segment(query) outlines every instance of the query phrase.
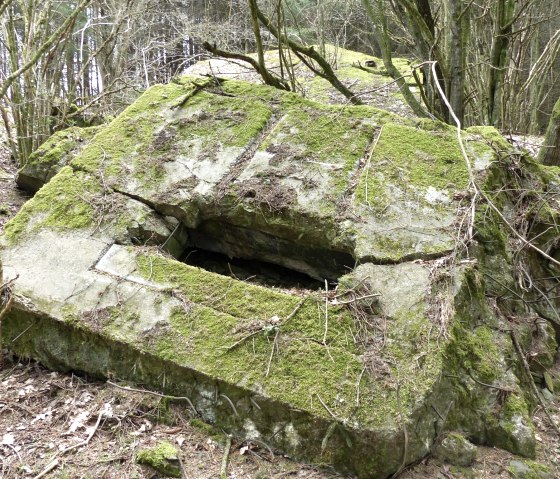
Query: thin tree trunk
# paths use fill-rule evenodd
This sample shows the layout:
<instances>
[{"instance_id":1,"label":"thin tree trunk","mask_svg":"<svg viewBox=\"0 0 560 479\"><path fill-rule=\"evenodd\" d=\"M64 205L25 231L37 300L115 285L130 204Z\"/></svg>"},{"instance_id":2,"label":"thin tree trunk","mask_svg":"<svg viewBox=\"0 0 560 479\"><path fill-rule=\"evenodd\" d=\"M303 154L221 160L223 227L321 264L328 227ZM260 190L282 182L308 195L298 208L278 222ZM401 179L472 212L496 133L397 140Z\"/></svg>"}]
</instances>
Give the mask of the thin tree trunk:
<instances>
[{"instance_id":1,"label":"thin tree trunk","mask_svg":"<svg viewBox=\"0 0 560 479\"><path fill-rule=\"evenodd\" d=\"M512 30L512 21L515 4L515 0L499 0L497 4L495 33L490 58L490 65L488 87L488 117L489 123L495 126L499 126L502 118L502 91L504 86L504 82L509 42L509 36Z\"/></svg>"},{"instance_id":2,"label":"thin tree trunk","mask_svg":"<svg viewBox=\"0 0 560 479\"><path fill-rule=\"evenodd\" d=\"M549 123L544 142L539 154L538 159L540 162L546 165L556 166L560 166L560 97L556 102Z\"/></svg>"},{"instance_id":3,"label":"thin tree trunk","mask_svg":"<svg viewBox=\"0 0 560 479\"><path fill-rule=\"evenodd\" d=\"M464 27L466 15L462 15L463 3L461 0L449 0L449 14L451 23L450 34L449 69L449 98L450 104L455 114L461 123L463 123L464 109L464 93L465 89L464 84L465 56L465 38L466 32Z\"/></svg>"},{"instance_id":4,"label":"thin tree trunk","mask_svg":"<svg viewBox=\"0 0 560 479\"><path fill-rule=\"evenodd\" d=\"M415 114L421 117L428 116L425 110L410 90L405 80L402 75L393 64L392 59L390 40L387 25L387 18L382 12L383 5L377 0L377 11L376 13L370 0L361 0L364 6L367 14L375 29L378 35L378 43L382 53L382 57L385 68L390 76L395 80L405 100Z\"/></svg>"}]
</instances>

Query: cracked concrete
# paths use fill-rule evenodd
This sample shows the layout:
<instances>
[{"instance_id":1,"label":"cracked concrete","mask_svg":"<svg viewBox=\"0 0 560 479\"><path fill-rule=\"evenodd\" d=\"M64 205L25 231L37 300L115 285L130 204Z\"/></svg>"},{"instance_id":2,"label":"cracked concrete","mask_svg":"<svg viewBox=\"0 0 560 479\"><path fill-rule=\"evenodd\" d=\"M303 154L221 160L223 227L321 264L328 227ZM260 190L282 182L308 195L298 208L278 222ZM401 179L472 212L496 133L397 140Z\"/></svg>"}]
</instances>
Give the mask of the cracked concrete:
<instances>
[{"instance_id":1,"label":"cracked concrete","mask_svg":"<svg viewBox=\"0 0 560 479\"><path fill-rule=\"evenodd\" d=\"M51 166L60 170L5 228L1 254L5 277L20 276L15 284L16 306L4 324L4 344L21 355L35 357L51 368L80 370L104 377L116 377L189 398L198 415L239 436L254 437L304 460L329 464L342 472L365 478L383 478L428 453L432 443L445 426L441 411L448 410L458 394L444 372L457 373L445 362L447 352L458 347L449 331L480 320L470 313L483 288L474 267L437 261L453 251L461 205L454 195L466 187L466 170L453 144L454 131L436 123L403 119L370 107L330 107L270 88L223 80L216 95L211 80L184 78L170 85L153 87L114 121L99 131L61 170L59 158ZM321 280L340 281L337 292L303 292L266 288L209 272L177 261L187 247L216 251L230 256L279 264ZM491 149L471 134L465 138L486 155Z\"/></svg>"}]
</instances>

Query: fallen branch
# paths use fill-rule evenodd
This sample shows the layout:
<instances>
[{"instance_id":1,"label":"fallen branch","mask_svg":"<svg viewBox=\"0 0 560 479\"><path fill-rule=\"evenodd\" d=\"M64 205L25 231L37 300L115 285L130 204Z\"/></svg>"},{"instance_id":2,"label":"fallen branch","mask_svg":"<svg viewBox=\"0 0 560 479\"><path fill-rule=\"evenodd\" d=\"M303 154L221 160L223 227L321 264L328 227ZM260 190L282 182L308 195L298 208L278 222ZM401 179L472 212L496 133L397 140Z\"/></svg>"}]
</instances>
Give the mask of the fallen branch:
<instances>
[{"instance_id":1,"label":"fallen branch","mask_svg":"<svg viewBox=\"0 0 560 479\"><path fill-rule=\"evenodd\" d=\"M249 334L243 337L230 346L224 348L228 351L232 350L236 347L252 337L262 332L266 329L262 328Z\"/></svg>"},{"instance_id":2,"label":"fallen branch","mask_svg":"<svg viewBox=\"0 0 560 479\"><path fill-rule=\"evenodd\" d=\"M371 294L366 295L359 297L353 298L352 300L344 301L336 301L335 305L346 305L354 303L358 301L371 298L379 297L382 295L378 293L373 293Z\"/></svg>"},{"instance_id":3,"label":"fallen branch","mask_svg":"<svg viewBox=\"0 0 560 479\"><path fill-rule=\"evenodd\" d=\"M33 478L34 479L40 479L53 470L57 467L59 463L59 459L57 458L56 458L43 469L44 470Z\"/></svg>"},{"instance_id":4,"label":"fallen branch","mask_svg":"<svg viewBox=\"0 0 560 479\"><path fill-rule=\"evenodd\" d=\"M68 447L64 449L60 452L61 455L66 453L74 449L82 447L87 446L95 434L98 429L105 411L106 410L102 409L99 414L96 423L94 427L90 432L86 439L78 443Z\"/></svg>"},{"instance_id":5,"label":"fallen branch","mask_svg":"<svg viewBox=\"0 0 560 479\"><path fill-rule=\"evenodd\" d=\"M328 282L325 278L325 325L323 339L321 344L326 345L327 336L328 332L328 304L329 306L328 297Z\"/></svg>"},{"instance_id":6,"label":"fallen branch","mask_svg":"<svg viewBox=\"0 0 560 479\"><path fill-rule=\"evenodd\" d=\"M108 380L107 383L108 384L119 389L131 392L135 392L152 395L158 397L165 399L174 400L183 400L187 402L195 414L199 414L198 413L191 400L187 397L166 395L161 393L156 392L143 389L139 389L130 387L122 386Z\"/></svg>"},{"instance_id":7,"label":"fallen branch","mask_svg":"<svg viewBox=\"0 0 560 479\"><path fill-rule=\"evenodd\" d=\"M366 202L370 208L371 204L369 203L368 194L369 172L371 160L374 151L376 147L380 137L383 130L383 126L382 125L377 136L373 142L368 152L366 165L365 168L366 173L365 184L365 196Z\"/></svg>"},{"instance_id":8,"label":"fallen branch","mask_svg":"<svg viewBox=\"0 0 560 479\"><path fill-rule=\"evenodd\" d=\"M275 350L277 349L277 341L279 333L279 329L277 329L276 332L273 343L271 352L268 363L267 368L265 375L265 377L268 377L270 371L271 365Z\"/></svg>"},{"instance_id":9,"label":"fallen branch","mask_svg":"<svg viewBox=\"0 0 560 479\"><path fill-rule=\"evenodd\" d=\"M296 315L300 308L301 308L308 298L308 296L306 296L299 302L291 313L284 319L283 324L287 323L290 320Z\"/></svg>"},{"instance_id":10,"label":"fallen branch","mask_svg":"<svg viewBox=\"0 0 560 479\"><path fill-rule=\"evenodd\" d=\"M225 347L221 348L229 351L233 349L244 342L248 339L261 333L267 330L264 327L247 335L243 337L230 346ZM303 305L308 298L308 296L306 296L298 303L294 309L284 320L281 324L285 324L296 315L299 310Z\"/></svg>"},{"instance_id":11,"label":"fallen branch","mask_svg":"<svg viewBox=\"0 0 560 479\"><path fill-rule=\"evenodd\" d=\"M102 409L99 414L95 425L91 431L86 439L78 443L61 450L58 454L63 455L72 450L82 447L87 446L95 434L99 427L102 418L105 412L105 409ZM58 457L54 457L56 458L48 464L38 475L34 476L34 479L39 479L43 477L53 470L59 465L60 461Z\"/></svg>"},{"instance_id":12,"label":"fallen branch","mask_svg":"<svg viewBox=\"0 0 560 479\"><path fill-rule=\"evenodd\" d=\"M226 435L226 443L224 453L222 460L220 476L221 479L228 479L227 472L227 470L229 458L231 447L232 440L230 435Z\"/></svg>"}]
</instances>

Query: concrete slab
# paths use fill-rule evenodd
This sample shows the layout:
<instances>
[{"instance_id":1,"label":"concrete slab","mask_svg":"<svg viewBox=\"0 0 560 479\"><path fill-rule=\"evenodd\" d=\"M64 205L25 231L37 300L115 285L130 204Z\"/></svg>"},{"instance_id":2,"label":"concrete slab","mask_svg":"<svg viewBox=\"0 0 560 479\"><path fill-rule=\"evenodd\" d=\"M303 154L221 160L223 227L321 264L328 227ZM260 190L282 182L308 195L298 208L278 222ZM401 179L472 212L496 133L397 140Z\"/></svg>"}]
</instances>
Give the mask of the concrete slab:
<instances>
[{"instance_id":1,"label":"concrete slab","mask_svg":"<svg viewBox=\"0 0 560 479\"><path fill-rule=\"evenodd\" d=\"M509 369L497 359L495 332L474 328L485 314L483 284L475 268L447 261L456 232L458 201L455 194L465 189L465 169L453 141L454 131L438 123L406 120L370 107L326 106L266 87L236 82L184 78L165 86L155 86L99 133L7 224L0 252L6 278L15 277L16 306L3 323L4 345L19 354L37 358L49 367L132 381L188 399L191 412L239 436L255 438L304 460L331 465L341 472L364 478L384 478L428 453L436 437L446 426L446 415L463 391L454 382L463 360L495 378ZM187 248L200 248L234 257L277 264L332 283L328 292L258 286L179 262ZM491 149L475 135L466 135L475 150L487 155Z\"/></svg>"}]
</instances>

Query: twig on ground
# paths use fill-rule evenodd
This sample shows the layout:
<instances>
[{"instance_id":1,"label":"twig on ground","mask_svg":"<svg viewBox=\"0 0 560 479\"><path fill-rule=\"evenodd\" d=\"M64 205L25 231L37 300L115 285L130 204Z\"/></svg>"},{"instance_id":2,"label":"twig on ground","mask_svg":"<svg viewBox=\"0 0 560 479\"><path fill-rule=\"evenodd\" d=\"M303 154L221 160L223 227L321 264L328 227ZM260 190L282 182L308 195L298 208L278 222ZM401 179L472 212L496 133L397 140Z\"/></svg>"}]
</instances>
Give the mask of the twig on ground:
<instances>
[{"instance_id":1,"label":"twig on ground","mask_svg":"<svg viewBox=\"0 0 560 479\"><path fill-rule=\"evenodd\" d=\"M325 278L325 325L323 339L321 344L326 345L327 336L328 332L328 282Z\"/></svg>"},{"instance_id":2,"label":"twig on ground","mask_svg":"<svg viewBox=\"0 0 560 479\"><path fill-rule=\"evenodd\" d=\"M107 384L108 384L119 389L131 392L136 392L151 395L165 399L174 400L183 400L187 402L193 411L194 413L198 415L198 412L194 406L190 398L181 396L175 396L167 395L160 393L143 389L140 389L129 387L119 385L107 379Z\"/></svg>"},{"instance_id":3,"label":"twig on ground","mask_svg":"<svg viewBox=\"0 0 560 479\"><path fill-rule=\"evenodd\" d=\"M377 136L373 142L371 147L368 152L368 155L366 164L365 169L366 173L365 184L365 196L366 202L371 208L371 204L369 203L368 194L368 186L369 180L368 182L369 171L371 160L375 148L378 142L382 132L383 128L383 126L382 126L379 131L378 135Z\"/></svg>"},{"instance_id":4,"label":"twig on ground","mask_svg":"<svg viewBox=\"0 0 560 479\"><path fill-rule=\"evenodd\" d=\"M485 387L492 388L497 390L506 392L511 393L515 391L511 388L507 388L497 385L490 384L480 381L473 376L471 371L467 371L468 376L476 383Z\"/></svg>"},{"instance_id":5,"label":"twig on ground","mask_svg":"<svg viewBox=\"0 0 560 479\"><path fill-rule=\"evenodd\" d=\"M102 409L99 413L96 423L88 435L86 439L78 443L67 447L63 449L58 453L60 456L65 454L70 451L82 447L87 446L95 434L99 427L102 418L105 412L105 409ZM34 479L39 479L43 477L53 470L59 465L60 461L59 457L55 457L55 459L48 464L38 475L34 476Z\"/></svg>"},{"instance_id":6,"label":"twig on ground","mask_svg":"<svg viewBox=\"0 0 560 479\"><path fill-rule=\"evenodd\" d=\"M356 297L350 300L346 301L336 301L335 305L345 305L352 304L358 301L362 300L381 296L381 294L377 293L373 293L371 294L365 295L360 297Z\"/></svg>"},{"instance_id":7,"label":"twig on ground","mask_svg":"<svg viewBox=\"0 0 560 479\"><path fill-rule=\"evenodd\" d=\"M230 346L222 348L222 349L226 349L228 351L232 350L236 347L252 337L264 331L264 329L260 329L258 330L253 332L243 337Z\"/></svg>"},{"instance_id":8,"label":"twig on ground","mask_svg":"<svg viewBox=\"0 0 560 479\"><path fill-rule=\"evenodd\" d=\"M227 479L227 470L229 458L231 447L232 440L230 435L226 435L226 443L223 457L221 467L220 478L223 479Z\"/></svg>"},{"instance_id":9,"label":"twig on ground","mask_svg":"<svg viewBox=\"0 0 560 479\"><path fill-rule=\"evenodd\" d=\"M270 370L273 357L274 353L277 348L277 342L279 333L279 329L276 329L276 333L275 334L271 352L268 362L267 368L266 370L265 377L268 377Z\"/></svg>"},{"instance_id":10,"label":"twig on ground","mask_svg":"<svg viewBox=\"0 0 560 479\"><path fill-rule=\"evenodd\" d=\"M320 402L321 404L330 415L331 417L337 421L339 421L339 417L338 419L334 414L324 402L318 393L315 393L315 394Z\"/></svg>"},{"instance_id":11,"label":"twig on ground","mask_svg":"<svg viewBox=\"0 0 560 479\"><path fill-rule=\"evenodd\" d=\"M366 370L366 368L364 367L361 372L357 382L356 385L356 407L359 407L360 403L360 385L364 374Z\"/></svg>"},{"instance_id":12,"label":"twig on ground","mask_svg":"<svg viewBox=\"0 0 560 479\"><path fill-rule=\"evenodd\" d=\"M44 468L43 471L42 471L32 479L39 479L43 477L53 470L57 467L59 463L59 460L60 459L56 458Z\"/></svg>"},{"instance_id":13,"label":"twig on ground","mask_svg":"<svg viewBox=\"0 0 560 479\"><path fill-rule=\"evenodd\" d=\"M333 299L337 299L343 296L347 295L351 293L355 293L360 286L371 277L368 274L367 276L363 277L355 286L350 289L344 290L340 293L335 295Z\"/></svg>"},{"instance_id":14,"label":"twig on ground","mask_svg":"<svg viewBox=\"0 0 560 479\"><path fill-rule=\"evenodd\" d=\"M181 478L184 479L188 479L184 466L184 464L179 453L177 456L178 461L179 463L181 474Z\"/></svg>"},{"instance_id":15,"label":"twig on ground","mask_svg":"<svg viewBox=\"0 0 560 479\"><path fill-rule=\"evenodd\" d=\"M66 453L72 450L80 447L87 446L95 434L98 429L105 411L103 408L99 413L96 423L86 439L78 443L68 447L64 449L60 452L61 455Z\"/></svg>"},{"instance_id":16,"label":"twig on ground","mask_svg":"<svg viewBox=\"0 0 560 479\"><path fill-rule=\"evenodd\" d=\"M220 393L220 397L222 397L226 399L233 411L236 416L240 416L239 415L235 406L231 400L228 396L222 393L221 395Z\"/></svg>"},{"instance_id":17,"label":"twig on ground","mask_svg":"<svg viewBox=\"0 0 560 479\"><path fill-rule=\"evenodd\" d=\"M308 296L305 296L296 306L292 312L284 319L283 324L287 323L290 320L296 315L300 308L301 308L308 298Z\"/></svg>"}]
</instances>

